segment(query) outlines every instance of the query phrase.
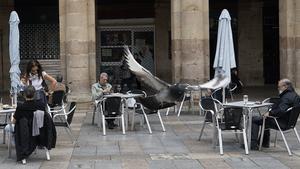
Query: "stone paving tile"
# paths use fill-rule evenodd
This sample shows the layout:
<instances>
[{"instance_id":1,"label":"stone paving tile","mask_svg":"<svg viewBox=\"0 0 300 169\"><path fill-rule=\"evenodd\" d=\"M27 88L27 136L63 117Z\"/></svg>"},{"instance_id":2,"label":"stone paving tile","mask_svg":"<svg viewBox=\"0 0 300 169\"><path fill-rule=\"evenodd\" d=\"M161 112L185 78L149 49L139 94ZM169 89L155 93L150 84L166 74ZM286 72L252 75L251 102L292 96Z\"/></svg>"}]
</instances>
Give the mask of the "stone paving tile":
<instances>
[{"instance_id":1,"label":"stone paving tile","mask_svg":"<svg viewBox=\"0 0 300 169\"><path fill-rule=\"evenodd\" d=\"M126 160L122 160L122 169L149 169L149 162L148 164L147 160L143 159L124 159Z\"/></svg>"},{"instance_id":2,"label":"stone paving tile","mask_svg":"<svg viewBox=\"0 0 300 169\"><path fill-rule=\"evenodd\" d=\"M272 157L252 157L251 160L255 163L262 168L267 169L287 169L289 168L276 159Z\"/></svg>"},{"instance_id":3,"label":"stone paving tile","mask_svg":"<svg viewBox=\"0 0 300 169\"><path fill-rule=\"evenodd\" d=\"M44 161L39 169L61 169L68 168L69 165L69 161L62 162L46 161L45 162Z\"/></svg>"},{"instance_id":4,"label":"stone paving tile","mask_svg":"<svg viewBox=\"0 0 300 169\"><path fill-rule=\"evenodd\" d=\"M235 157L231 158L225 158L226 163L230 165L232 168L237 169L253 169L260 168L257 164L250 160L251 159L240 157Z\"/></svg>"},{"instance_id":5,"label":"stone paving tile","mask_svg":"<svg viewBox=\"0 0 300 169\"><path fill-rule=\"evenodd\" d=\"M200 163L199 161L195 160L175 160L173 161L177 169L203 169L203 167Z\"/></svg>"},{"instance_id":6,"label":"stone paving tile","mask_svg":"<svg viewBox=\"0 0 300 169\"><path fill-rule=\"evenodd\" d=\"M95 161L95 169L122 169L122 162L119 160L99 160Z\"/></svg>"},{"instance_id":7,"label":"stone paving tile","mask_svg":"<svg viewBox=\"0 0 300 169\"><path fill-rule=\"evenodd\" d=\"M109 145L103 146L103 145L101 146L97 146L97 156L110 155L120 155L120 150L119 145Z\"/></svg>"},{"instance_id":8,"label":"stone paving tile","mask_svg":"<svg viewBox=\"0 0 300 169\"><path fill-rule=\"evenodd\" d=\"M149 163L149 169L176 169L176 166L172 160L150 160Z\"/></svg>"},{"instance_id":9,"label":"stone paving tile","mask_svg":"<svg viewBox=\"0 0 300 169\"><path fill-rule=\"evenodd\" d=\"M80 161L76 160L72 160L69 165L68 168L69 169L95 169L95 161L91 160L83 160L85 161L81 160Z\"/></svg>"},{"instance_id":10,"label":"stone paving tile","mask_svg":"<svg viewBox=\"0 0 300 169\"><path fill-rule=\"evenodd\" d=\"M227 162L223 159L203 159L199 160L201 165L206 169L218 169L216 168L225 169L231 169L232 167L226 163Z\"/></svg>"}]
</instances>

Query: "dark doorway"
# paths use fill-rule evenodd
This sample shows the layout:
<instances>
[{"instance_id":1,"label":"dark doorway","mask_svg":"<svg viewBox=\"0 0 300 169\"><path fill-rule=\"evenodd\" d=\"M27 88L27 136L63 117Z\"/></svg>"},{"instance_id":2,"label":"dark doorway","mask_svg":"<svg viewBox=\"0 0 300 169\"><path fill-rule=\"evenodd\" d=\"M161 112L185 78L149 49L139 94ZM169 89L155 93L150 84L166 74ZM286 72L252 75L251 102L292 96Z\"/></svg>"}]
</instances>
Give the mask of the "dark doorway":
<instances>
[{"instance_id":1,"label":"dark doorway","mask_svg":"<svg viewBox=\"0 0 300 169\"><path fill-rule=\"evenodd\" d=\"M280 65L279 60L279 13L278 0L264 0L263 11L263 50L264 72L264 80L265 84L276 84L279 79L279 74L280 70L279 65Z\"/></svg>"}]
</instances>

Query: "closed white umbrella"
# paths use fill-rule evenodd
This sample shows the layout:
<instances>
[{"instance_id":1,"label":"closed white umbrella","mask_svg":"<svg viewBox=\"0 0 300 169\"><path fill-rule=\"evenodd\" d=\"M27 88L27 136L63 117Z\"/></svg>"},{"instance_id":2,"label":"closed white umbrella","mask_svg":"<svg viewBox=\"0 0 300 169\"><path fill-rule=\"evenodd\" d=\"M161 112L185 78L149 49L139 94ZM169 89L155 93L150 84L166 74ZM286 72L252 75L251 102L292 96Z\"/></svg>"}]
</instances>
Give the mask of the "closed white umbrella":
<instances>
[{"instance_id":1,"label":"closed white umbrella","mask_svg":"<svg viewBox=\"0 0 300 169\"><path fill-rule=\"evenodd\" d=\"M231 80L231 69L236 67L236 65L234 49L232 33L231 24L231 18L228 11L224 8L219 18L217 43L215 57L213 66L215 70L215 75L213 79L208 82L201 85L200 84L200 88L213 89L221 88L225 89L226 86L228 86ZM225 99L225 93L223 89L223 102Z\"/></svg>"},{"instance_id":2,"label":"closed white umbrella","mask_svg":"<svg viewBox=\"0 0 300 169\"><path fill-rule=\"evenodd\" d=\"M214 62L213 66L215 69L215 77L219 75L219 74L226 77L231 78L231 68L235 68L236 66L235 55L234 50L232 33L231 24L231 18L228 11L224 8L219 18L217 44Z\"/></svg>"},{"instance_id":3,"label":"closed white umbrella","mask_svg":"<svg viewBox=\"0 0 300 169\"><path fill-rule=\"evenodd\" d=\"M10 71L11 85L11 93L14 97L14 103L16 103L17 94L19 90L20 82L20 72L21 74L19 67L20 60L19 43L19 30L18 25L20 21L18 15L15 11L12 11L10 15L9 23L10 27L9 44L9 51L11 67L9 73Z\"/></svg>"}]
</instances>

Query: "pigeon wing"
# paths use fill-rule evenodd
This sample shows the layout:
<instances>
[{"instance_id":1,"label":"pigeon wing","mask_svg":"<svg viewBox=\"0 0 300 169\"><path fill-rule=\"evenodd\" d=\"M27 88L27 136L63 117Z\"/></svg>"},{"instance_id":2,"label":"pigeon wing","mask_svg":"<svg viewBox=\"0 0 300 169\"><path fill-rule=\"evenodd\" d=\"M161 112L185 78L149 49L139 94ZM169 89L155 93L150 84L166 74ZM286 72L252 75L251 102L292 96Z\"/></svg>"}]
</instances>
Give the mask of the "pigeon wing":
<instances>
[{"instance_id":1,"label":"pigeon wing","mask_svg":"<svg viewBox=\"0 0 300 169\"><path fill-rule=\"evenodd\" d=\"M170 86L171 85L167 83L153 75L152 74L152 73L139 64L134 58L128 47L129 46L125 46L125 57L130 70L140 79L145 83L156 90L159 91Z\"/></svg>"}]
</instances>

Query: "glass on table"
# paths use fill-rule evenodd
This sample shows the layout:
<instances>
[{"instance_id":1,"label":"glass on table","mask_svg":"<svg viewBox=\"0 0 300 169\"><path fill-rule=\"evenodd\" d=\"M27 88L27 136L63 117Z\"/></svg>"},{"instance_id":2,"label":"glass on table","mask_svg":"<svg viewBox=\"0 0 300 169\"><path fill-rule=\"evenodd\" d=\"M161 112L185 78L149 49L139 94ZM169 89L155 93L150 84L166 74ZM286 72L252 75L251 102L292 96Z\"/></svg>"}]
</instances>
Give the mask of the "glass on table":
<instances>
[{"instance_id":1,"label":"glass on table","mask_svg":"<svg viewBox=\"0 0 300 169\"><path fill-rule=\"evenodd\" d=\"M248 95L243 95L243 101L245 105L247 104L248 100Z\"/></svg>"}]
</instances>

